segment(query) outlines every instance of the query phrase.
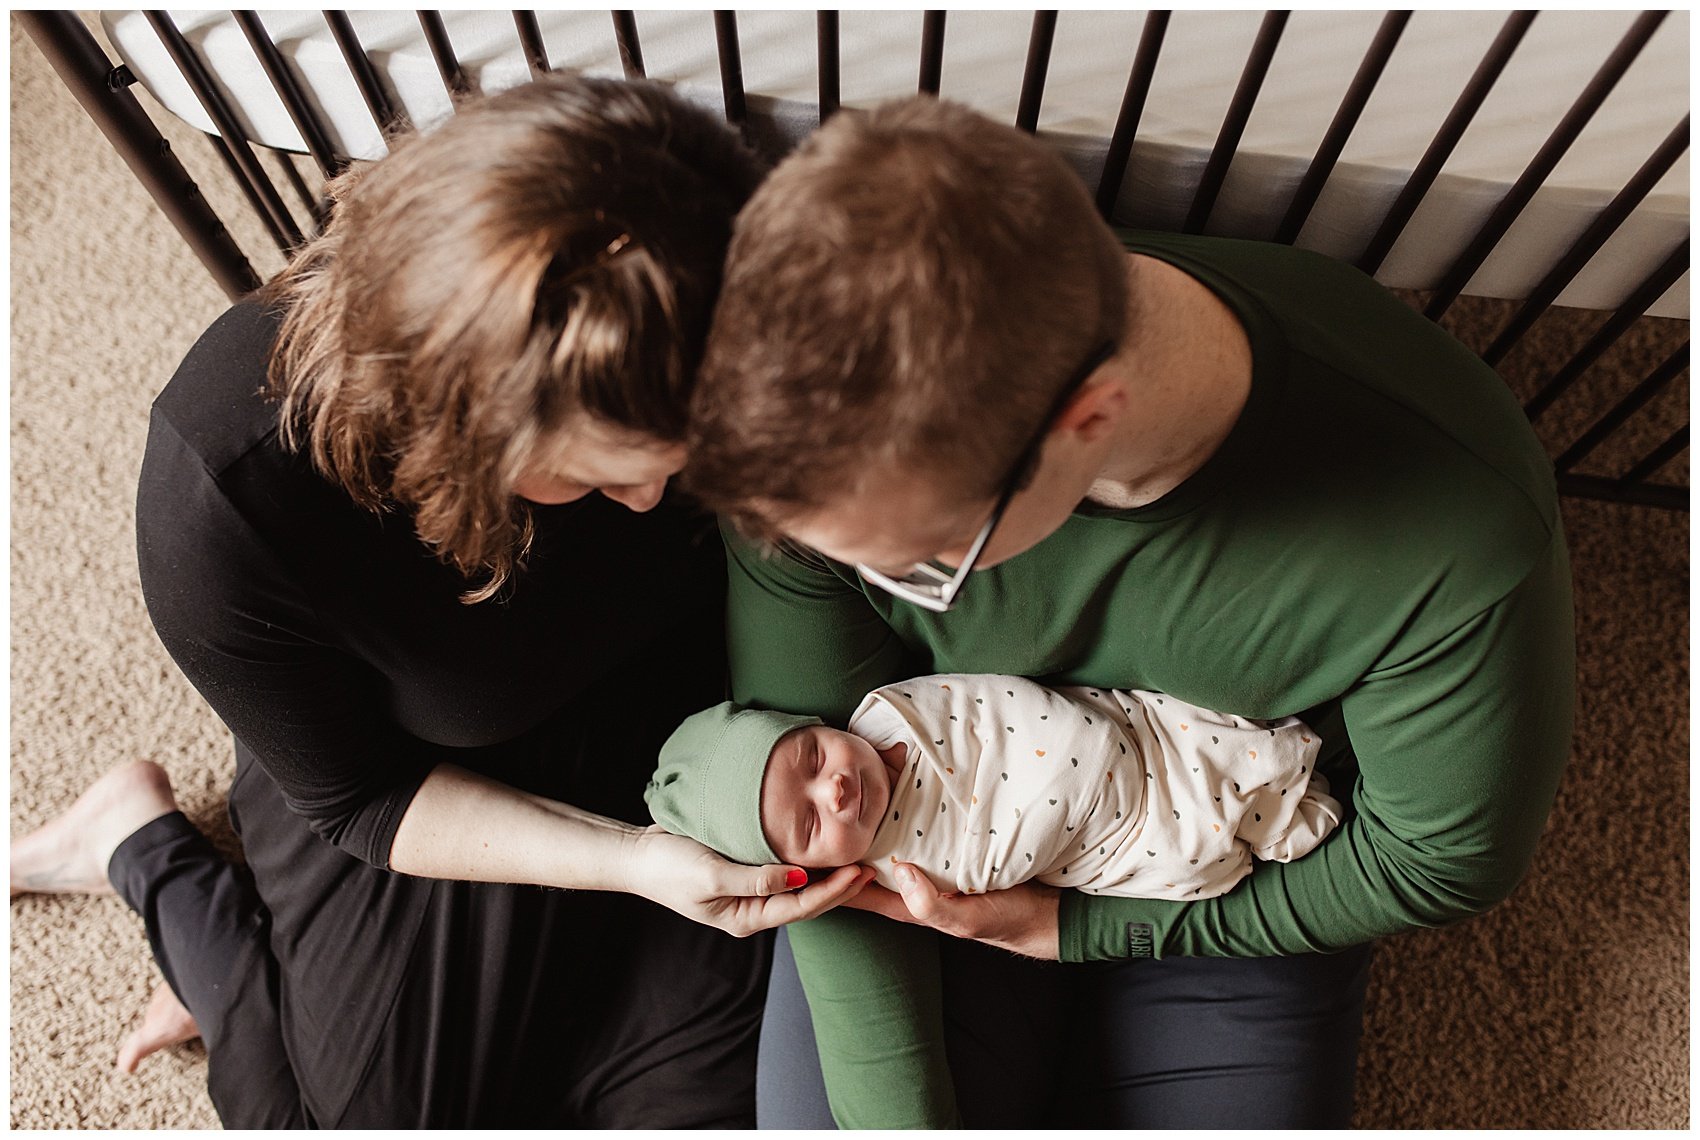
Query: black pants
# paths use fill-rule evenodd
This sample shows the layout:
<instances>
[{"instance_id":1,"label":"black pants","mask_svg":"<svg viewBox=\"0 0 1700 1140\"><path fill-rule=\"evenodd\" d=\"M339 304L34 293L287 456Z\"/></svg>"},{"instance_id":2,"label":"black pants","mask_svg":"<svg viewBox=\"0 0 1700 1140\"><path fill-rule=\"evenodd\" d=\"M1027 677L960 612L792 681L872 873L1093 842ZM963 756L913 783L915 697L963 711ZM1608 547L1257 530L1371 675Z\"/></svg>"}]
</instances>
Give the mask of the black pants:
<instances>
[{"instance_id":1,"label":"black pants","mask_svg":"<svg viewBox=\"0 0 1700 1140\"><path fill-rule=\"evenodd\" d=\"M750 1127L753 1123L755 1050L771 941L734 939L632 896L424 880L378 871L322 841L286 808L270 779L241 750L231 809L253 871L228 864L179 812L160 818L129 837L115 852L108 872L119 893L143 918L162 973L200 1025L208 1050L210 1095L225 1127Z\"/></svg>"},{"instance_id":2,"label":"black pants","mask_svg":"<svg viewBox=\"0 0 1700 1140\"><path fill-rule=\"evenodd\" d=\"M1344 1128L1350 1125L1357 1051L1371 951L1368 945L1341 954L1252 959L1174 959L1068 965L1025 961L976 943L942 939L947 1047L963 1121L969 1127L1230 1128ZM762 1036L758 1088L758 1119L762 1128L832 1128L808 1011L784 934L777 949Z\"/></svg>"}]
</instances>

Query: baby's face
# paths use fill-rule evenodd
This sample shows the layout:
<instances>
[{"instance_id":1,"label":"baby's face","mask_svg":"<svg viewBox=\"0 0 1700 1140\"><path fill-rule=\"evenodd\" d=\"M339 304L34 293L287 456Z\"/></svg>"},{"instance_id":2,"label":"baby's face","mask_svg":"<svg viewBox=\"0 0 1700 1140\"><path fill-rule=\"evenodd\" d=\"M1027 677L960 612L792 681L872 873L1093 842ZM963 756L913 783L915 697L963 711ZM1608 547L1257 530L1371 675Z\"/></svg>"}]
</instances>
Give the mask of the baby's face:
<instances>
[{"instance_id":1,"label":"baby's face","mask_svg":"<svg viewBox=\"0 0 1700 1140\"><path fill-rule=\"evenodd\" d=\"M761 786L760 811L764 834L773 850L782 861L815 868L836 867L857 862L869 849L890 799L891 775L879 753L861 737L822 726L811 726L792 731L780 739L770 755Z\"/></svg>"}]
</instances>

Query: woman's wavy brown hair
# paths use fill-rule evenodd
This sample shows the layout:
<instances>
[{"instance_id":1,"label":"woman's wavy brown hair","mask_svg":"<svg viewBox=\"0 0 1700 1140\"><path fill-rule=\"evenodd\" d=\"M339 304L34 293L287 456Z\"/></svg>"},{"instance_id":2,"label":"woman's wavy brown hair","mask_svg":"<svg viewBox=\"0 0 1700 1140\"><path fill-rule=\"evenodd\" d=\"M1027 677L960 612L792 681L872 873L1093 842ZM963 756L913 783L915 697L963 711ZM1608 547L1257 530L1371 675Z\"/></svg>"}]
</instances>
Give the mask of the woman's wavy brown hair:
<instances>
[{"instance_id":1,"label":"woman's wavy brown hair","mask_svg":"<svg viewBox=\"0 0 1700 1140\"><path fill-rule=\"evenodd\" d=\"M408 509L421 540L475 583L462 600L477 602L497 593L522 561L534 531L529 505L511 490L530 459L576 415L586 415L658 443L680 440L734 217L759 182L763 166L722 120L655 85L560 75L468 103L437 129L395 140L386 158L332 180L330 222L262 292L284 310L267 389L280 403L281 438L368 509Z\"/></svg>"}]
</instances>

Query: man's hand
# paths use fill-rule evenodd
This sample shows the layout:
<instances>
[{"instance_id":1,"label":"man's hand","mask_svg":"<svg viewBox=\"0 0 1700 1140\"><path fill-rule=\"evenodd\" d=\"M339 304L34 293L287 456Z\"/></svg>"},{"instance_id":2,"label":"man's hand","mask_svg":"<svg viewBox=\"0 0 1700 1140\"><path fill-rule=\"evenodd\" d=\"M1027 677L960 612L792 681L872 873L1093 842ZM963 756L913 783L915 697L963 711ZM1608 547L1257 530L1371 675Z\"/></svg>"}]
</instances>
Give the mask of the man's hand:
<instances>
[{"instance_id":1,"label":"man's hand","mask_svg":"<svg viewBox=\"0 0 1700 1140\"><path fill-rule=\"evenodd\" d=\"M844 905L880 913L891 919L929 926L953 937L970 938L1034 959L1059 960L1059 889L1032 882L984 894L970 895L940 892L929 879L910 864L900 863L894 869L894 876L902 888L901 896L874 883L846 901Z\"/></svg>"}]
</instances>

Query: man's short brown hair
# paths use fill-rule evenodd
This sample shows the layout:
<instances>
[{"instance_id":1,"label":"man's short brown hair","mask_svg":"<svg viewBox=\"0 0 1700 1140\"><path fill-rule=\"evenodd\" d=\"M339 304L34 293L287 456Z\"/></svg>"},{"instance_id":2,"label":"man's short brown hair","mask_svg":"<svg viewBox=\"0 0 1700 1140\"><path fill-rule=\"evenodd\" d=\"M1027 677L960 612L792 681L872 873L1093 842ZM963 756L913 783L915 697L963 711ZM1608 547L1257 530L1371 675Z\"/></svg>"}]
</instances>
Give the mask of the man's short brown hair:
<instances>
[{"instance_id":1,"label":"man's short brown hair","mask_svg":"<svg viewBox=\"0 0 1700 1140\"><path fill-rule=\"evenodd\" d=\"M1069 378L1100 343L1123 340L1128 308L1126 252L1098 216L1082 180L1049 145L945 100L917 98L835 117L769 177L739 217L693 403L686 486L749 533L771 538L778 515L814 509L855 485L861 471L898 464L950 482L965 497L992 496Z\"/></svg>"}]
</instances>

